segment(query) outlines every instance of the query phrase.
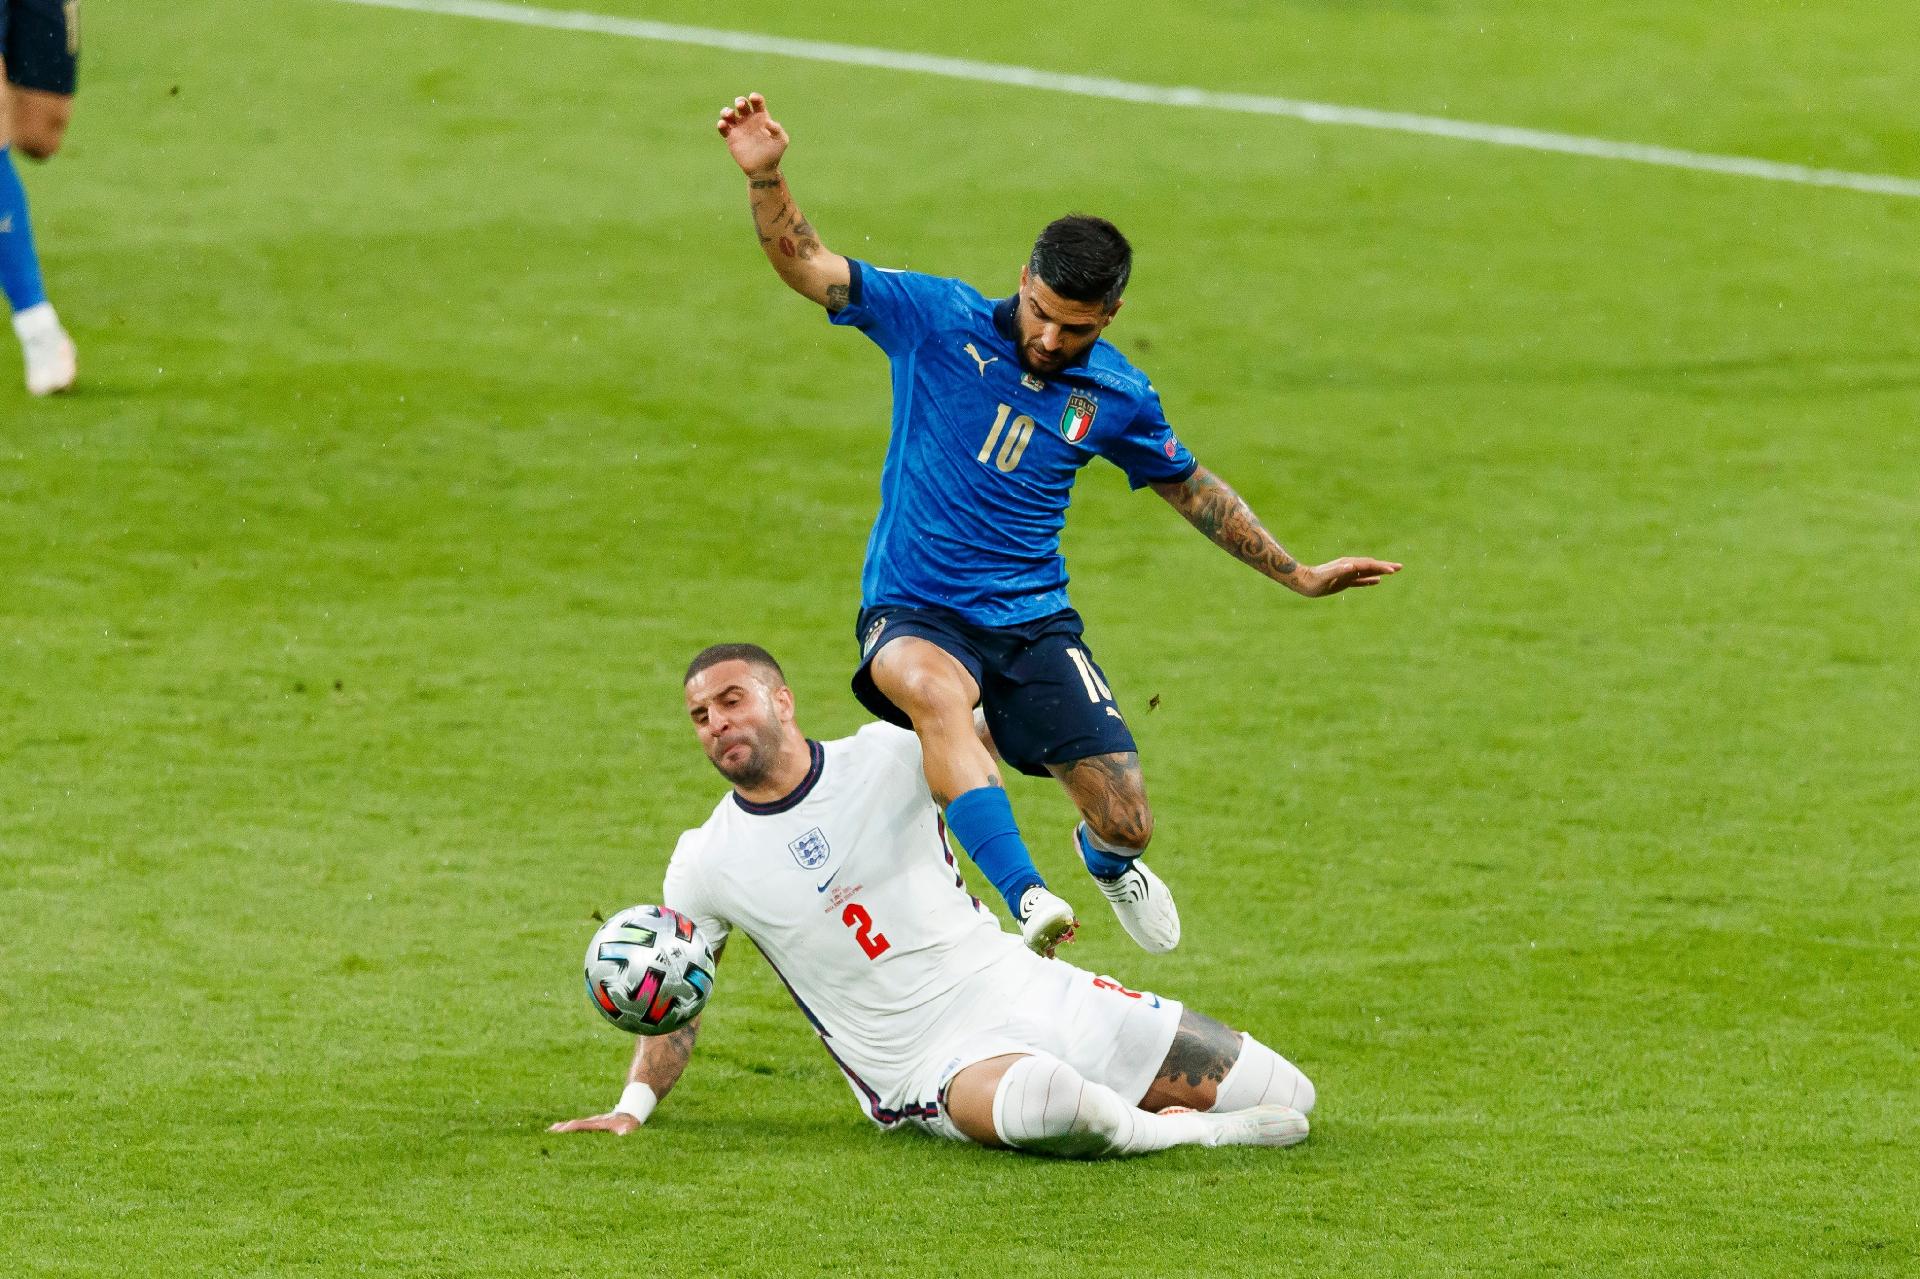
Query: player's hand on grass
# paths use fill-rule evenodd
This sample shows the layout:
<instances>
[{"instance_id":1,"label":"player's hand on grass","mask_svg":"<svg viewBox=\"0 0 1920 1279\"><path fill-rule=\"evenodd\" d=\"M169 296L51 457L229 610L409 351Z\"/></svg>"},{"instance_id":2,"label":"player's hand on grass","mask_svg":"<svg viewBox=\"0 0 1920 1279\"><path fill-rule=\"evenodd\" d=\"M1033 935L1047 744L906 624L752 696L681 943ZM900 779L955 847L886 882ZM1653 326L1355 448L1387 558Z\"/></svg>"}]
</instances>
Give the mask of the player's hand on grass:
<instances>
[{"instance_id":1,"label":"player's hand on grass","mask_svg":"<svg viewBox=\"0 0 1920 1279\"><path fill-rule=\"evenodd\" d=\"M1385 577L1401 571L1402 564L1363 557L1344 557L1320 565L1302 568L1296 578L1296 590L1307 598L1334 594L1350 588L1376 585Z\"/></svg>"},{"instance_id":2,"label":"player's hand on grass","mask_svg":"<svg viewBox=\"0 0 1920 1279\"><path fill-rule=\"evenodd\" d=\"M767 114L765 99L758 93L736 98L732 105L722 110L717 127L735 161L750 178L769 176L776 172L790 140L784 128Z\"/></svg>"},{"instance_id":3,"label":"player's hand on grass","mask_svg":"<svg viewBox=\"0 0 1920 1279\"><path fill-rule=\"evenodd\" d=\"M555 1133L587 1131L600 1131L622 1136L629 1134L641 1126L641 1120L634 1115L619 1111L613 1111L602 1114L558 1122L551 1125L547 1131Z\"/></svg>"}]
</instances>

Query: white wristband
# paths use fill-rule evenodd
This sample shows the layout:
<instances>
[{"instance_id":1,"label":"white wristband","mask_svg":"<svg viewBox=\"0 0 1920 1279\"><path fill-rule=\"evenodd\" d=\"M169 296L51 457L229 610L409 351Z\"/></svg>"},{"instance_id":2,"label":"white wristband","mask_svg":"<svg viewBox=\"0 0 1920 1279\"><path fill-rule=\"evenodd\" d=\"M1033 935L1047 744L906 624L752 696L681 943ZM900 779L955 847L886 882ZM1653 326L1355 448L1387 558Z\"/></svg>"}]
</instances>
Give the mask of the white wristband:
<instances>
[{"instance_id":1,"label":"white wristband","mask_svg":"<svg viewBox=\"0 0 1920 1279\"><path fill-rule=\"evenodd\" d=\"M658 1102L658 1097L649 1085L639 1082L630 1082L624 1088L618 1103L614 1108L614 1112L632 1116L642 1124L646 1122Z\"/></svg>"}]
</instances>

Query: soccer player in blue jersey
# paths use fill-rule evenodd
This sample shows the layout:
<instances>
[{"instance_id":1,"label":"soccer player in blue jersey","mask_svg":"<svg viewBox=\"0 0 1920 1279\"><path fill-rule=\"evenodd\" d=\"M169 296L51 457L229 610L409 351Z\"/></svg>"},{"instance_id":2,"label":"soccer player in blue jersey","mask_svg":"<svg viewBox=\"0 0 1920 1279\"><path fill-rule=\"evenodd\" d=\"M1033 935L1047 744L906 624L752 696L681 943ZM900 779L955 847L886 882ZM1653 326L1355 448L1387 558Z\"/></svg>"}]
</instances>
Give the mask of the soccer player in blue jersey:
<instances>
[{"instance_id":1,"label":"soccer player in blue jersey","mask_svg":"<svg viewBox=\"0 0 1920 1279\"><path fill-rule=\"evenodd\" d=\"M1151 487L1212 541L1265 575L1310 598L1377 583L1402 566L1365 556L1301 565L1269 534L1238 494L1196 461L1173 434L1151 382L1101 336L1120 308L1132 251L1115 226L1096 217L1063 217L1040 233L1014 296L995 301L957 280L874 267L829 251L796 205L779 167L790 140L756 93L722 110L717 128L747 179L753 216L765 256L788 287L827 309L833 323L857 327L886 352L892 364L893 422L881 482L881 507L868 544L856 632L862 650L853 690L868 710L919 735L927 780L951 831L1004 898L1030 948L1049 954L1076 925L1071 908L1045 885L1016 826L991 753L974 731L977 705L1001 758L1023 773L1060 779L1083 818L1075 833L1075 847L1131 938L1151 953L1177 946L1180 920L1168 888L1141 860L1154 826L1135 743L1068 602L1058 541L1077 471L1097 456L1120 466L1134 488Z\"/></svg>"},{"instance_id":2,"label":"soccer player in blue jersey","mask_svg":"<svg viewBox=\"0 0 1920 1279\"><path fill-rule=\"evenodd\" d=\"M0 60L5 67L4 109L0 109L0 292L5 294L23 351L27 389L36 396L69 390L77 376L77 353L45 293L28 214L26 195L10 154L14 143L35 160L49 159L61 144L71 112L76 82L79 36L77 24L78 0L0 0Z\"/></svg>"}]
</instances>

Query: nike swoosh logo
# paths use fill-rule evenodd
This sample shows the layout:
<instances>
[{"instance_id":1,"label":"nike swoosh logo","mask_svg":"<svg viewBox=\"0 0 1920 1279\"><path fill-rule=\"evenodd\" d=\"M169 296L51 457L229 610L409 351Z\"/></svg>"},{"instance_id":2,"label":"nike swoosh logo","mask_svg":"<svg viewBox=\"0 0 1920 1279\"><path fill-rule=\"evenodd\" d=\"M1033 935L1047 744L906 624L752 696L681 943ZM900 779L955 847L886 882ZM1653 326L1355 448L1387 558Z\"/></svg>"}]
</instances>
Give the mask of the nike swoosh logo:
<instances>
[{"instance_id":1,"label":"nike swoosh logo","mask_svg":"<svg viewBox=\"0 0 1920 1279\"><path fill-rule=\"evenodd\" d=\"M823 894L828 888L839 873L839 869L837 869L824 881L818 885L816 891Z\"/></svg>"}]
</instances>

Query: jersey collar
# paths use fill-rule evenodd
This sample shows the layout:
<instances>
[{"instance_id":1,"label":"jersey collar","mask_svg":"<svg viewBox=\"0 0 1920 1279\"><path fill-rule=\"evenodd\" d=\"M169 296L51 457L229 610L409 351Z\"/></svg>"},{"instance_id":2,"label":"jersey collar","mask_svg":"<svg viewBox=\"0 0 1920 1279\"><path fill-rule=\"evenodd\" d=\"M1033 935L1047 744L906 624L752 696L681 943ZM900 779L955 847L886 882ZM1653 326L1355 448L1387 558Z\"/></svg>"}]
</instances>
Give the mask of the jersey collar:
<instances>
[{"instance_id":1,"label":"jersey collar","mask_svg":"<svg viewBox=\"0 0 1920 1279\"><path fill-rule=\"evenodd\" d=\"M730 793L741 810L751 815L776 815L790 810L803 801L817 784L822 775L824 763L824 748L818 741L807 739L810 755L810 767L802 781L790 792L780 799L763 804L748 801L736 790Z\"/></svg>"}]
</instances>

